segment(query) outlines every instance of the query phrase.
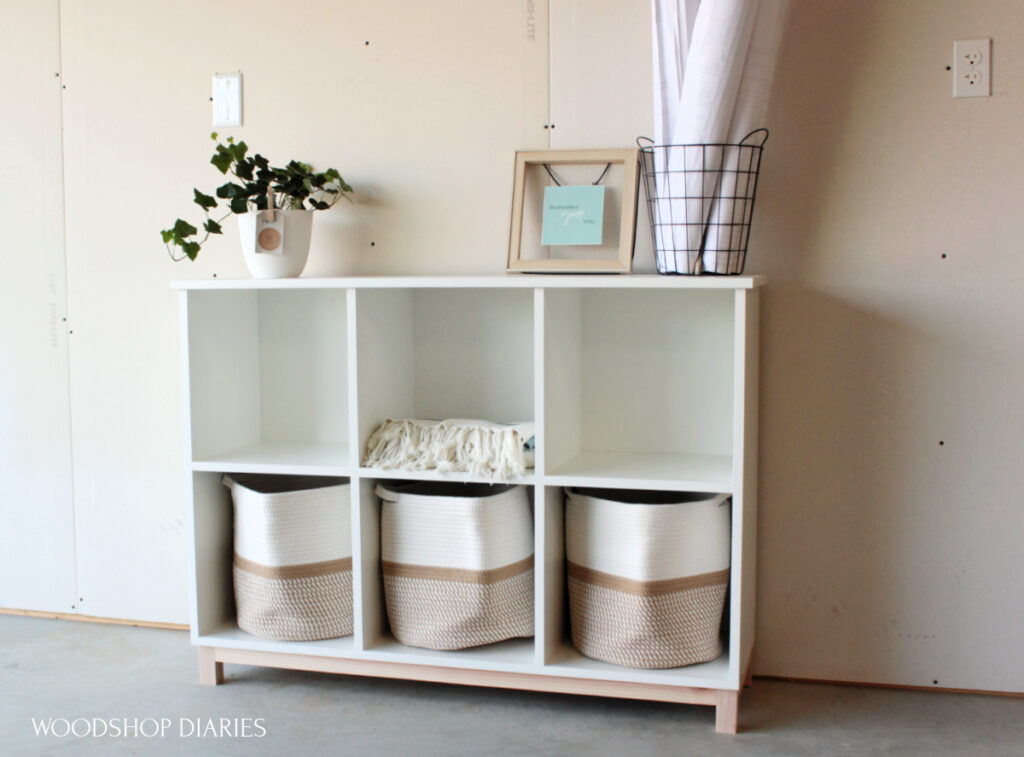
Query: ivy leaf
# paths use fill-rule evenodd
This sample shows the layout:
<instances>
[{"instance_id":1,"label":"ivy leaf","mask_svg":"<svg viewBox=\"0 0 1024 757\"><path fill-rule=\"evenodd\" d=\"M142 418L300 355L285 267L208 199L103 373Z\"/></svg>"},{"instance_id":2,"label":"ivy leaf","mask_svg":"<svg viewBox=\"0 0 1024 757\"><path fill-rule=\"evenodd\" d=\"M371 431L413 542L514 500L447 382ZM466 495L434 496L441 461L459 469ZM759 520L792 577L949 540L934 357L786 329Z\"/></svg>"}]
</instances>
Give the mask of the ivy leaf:
<instances>
[{"instance_id":1,"label":"ivy leaf","mask_svg":"<svg viewBox=\"0 0 1024 757\"><path fill-rule=\"evenodd\" d=\"M238 196L232 198L230 202L230 208L233 213L240 214L248 212L248 202L246 196Z\"/></svg>"},{"instance_id":2,"label":"ivy leaf","mask_svg":"<svg viewBox=\"0 0 1024 757\"><path fill-rule=\"evenodd\" d=\"M315 210L327 210L330 206L328 203L314 199L313 197L308 200Z\"/></svg>"},{"instance_id":3,"label":"ivy leaf","mask_svg":"<svg viewBox=\"0 0 1024 757\"><path fill-rule=\"evenodd\" d=\"M236 166L235 173L239 178L246 180L251 180L253 177L253 172L254 164L250 161L239 161Z\"/></svg>"},{"instance_id":4,"label":"ivy leaf","mask_svg":"<svg viewBox=\"0 0 1024 757\"><path fill-rule=\"evenodd\" d=\"M170 243L173 238L174 238L174 234L173 230L161 230L161 236L164 243Z\"/></svg>"},{"instance_id":5,"label":"ivy leaf","mask_svg":"<svg viewBox=\"0 0 1024 757\"><path fill-rule=\"evenodd\" d=\"M189 242L182 245L184 251L190 260L194 261L199 251L200 247L199 243L193 242Z\"/></svg>"},{"instance_id":6,"label":"ivy leaf","mask_svg":"<svg viewBox=\"0 0 1024 757\"><path fill-rule=\"evenodd\" d=\"M204 229L211 234L222 234L222 226L218 223L211 219L207 219L204 225Z\"/></svg>"},{"instance_id":7,"label":"ivy leaf","mask_svg":"<svg viewBox=\"0 0 1024 757\"><path fill-rule=\"evenodd\" d=\"M245 189L231 182L229 182L217 188L216 193L217 197L222 198L234 198L247 195Z\"/></svg>"},{"instance_id":8,"label":"ivy leaf","mask_svg":"<svg viewBox=\"0 0 1024 757\"><path fill-rule=\"evenodd\" d=\"M177 219L174 225L172 232L175 237L182 239L197 233L197 228L194 226L181 219Z\"/></svg>"},{"instance_id":9,"label":"ivy leaf","mask_svg":"<svg viewBox=\"0 0 1024 757\"><path fill-rule=\"evenodd\" d=\"M222 174L226 174L230 167L232 162L232 155L218 145L218 152L211 158L211 162Z\"/></svg>"},{"instance_id":10,"label":"ivy leaf","mask_svg":"<svg viewBox=\"0 0 1024 757\"><path fill-rule=\"evenodd\" d=\"M194 189L194 202L199 205L205 210L209 210L217 205L216 199L199 191L198 189Z\"/></svg>"}]
</instances>

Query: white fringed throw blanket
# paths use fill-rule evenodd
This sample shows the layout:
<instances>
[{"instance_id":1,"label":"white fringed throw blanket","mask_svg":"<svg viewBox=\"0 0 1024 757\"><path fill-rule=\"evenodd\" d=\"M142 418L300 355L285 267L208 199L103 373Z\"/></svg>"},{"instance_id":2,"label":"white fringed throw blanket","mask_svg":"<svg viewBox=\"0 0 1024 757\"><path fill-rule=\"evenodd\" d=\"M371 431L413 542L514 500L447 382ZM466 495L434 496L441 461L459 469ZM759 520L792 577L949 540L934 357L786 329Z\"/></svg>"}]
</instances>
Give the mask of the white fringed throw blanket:
<instances>
[{"instance_id":1,"label":"white fringed throw blanket","mask_svg":"<svg viewBox=\"0 0 1024 757\"><path fill-rule=\"evenodd\" d=\"M534 423L499 424L481 420L451 419L440 421L409 419L397 420L387 419L371 436L367 443L363 465L382 469L425 470L434 469L440 472L467 473L476 476L495 478L508 478L521 475L534 465Z\"/></svg>"}]
</instances>

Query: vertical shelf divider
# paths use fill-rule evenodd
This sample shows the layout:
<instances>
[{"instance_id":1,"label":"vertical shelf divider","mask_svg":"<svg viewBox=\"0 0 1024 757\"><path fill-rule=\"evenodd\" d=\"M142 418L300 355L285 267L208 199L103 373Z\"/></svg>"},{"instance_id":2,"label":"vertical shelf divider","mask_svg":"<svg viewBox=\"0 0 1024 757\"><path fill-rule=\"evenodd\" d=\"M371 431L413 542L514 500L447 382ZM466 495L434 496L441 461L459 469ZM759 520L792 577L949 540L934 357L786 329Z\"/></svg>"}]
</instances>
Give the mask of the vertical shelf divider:
<instances>
[{"instance_id":1,"label":"vertical shelf divider","mask_svg":"<svg viewBox=\"0 0 1024 757\"><path fill-rule=\"evenodd\" d=\"M547 584L548 568L546 558L546 518L547 508L545 494L546 489L543 485L544 470L545 428L544 405L545 347L544 339L545 319L545 289L538 287L533 290L533 319L534 389L535 459L534 470L536 485L534 489L534 603L534 663L539 666L545 665L547 654L545 641Z\"/></svg>"},{"instance_id":2,"label":"vertical shelf divider","mask_svg":"<svg viewBox=\"0 0 1024 757\"><path fill-rule=\"evenodd\" d=\"M352 555L353 642L356 650L364 650L366 646L368 619L372 614L372 607L368 607L364 598L366 594L365 566L363 540L365 526L363 515L363 479L358 475L360 458L358 390L359 382L358 354L359 348L357 316L358 308L358 292L354 287L346 290L346 305L348 393L348 441L349 457L348 464L353 474L350 478L350 504Z\"/></svg>"}]
</instances>

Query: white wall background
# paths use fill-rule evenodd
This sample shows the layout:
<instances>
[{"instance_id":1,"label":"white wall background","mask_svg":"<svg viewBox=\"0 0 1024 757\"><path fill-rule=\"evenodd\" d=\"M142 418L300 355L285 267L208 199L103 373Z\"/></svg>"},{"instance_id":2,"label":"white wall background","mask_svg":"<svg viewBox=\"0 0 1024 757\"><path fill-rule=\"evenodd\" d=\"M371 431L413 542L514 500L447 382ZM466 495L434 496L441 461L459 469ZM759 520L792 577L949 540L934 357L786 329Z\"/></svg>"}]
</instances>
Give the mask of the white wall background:
<instances>
[{"instance_id":1,"label":"white wall background","mask_svg":"<svg viewBox=\"0 0 1024 757\"><path fill-rule=\"evenodd\" d=\"M305 0L288 13L266 0L156 4L115 0L1 1L4 63L28 73L5 84L7 116L0 127L5 195L0 214L15 243L5 250L0 388L1 606L175 622L187 619L177 302L167 287L171 279L245 276L234 230L209 244L196 264L171 264L156 232L190 210L191 187L214 187L220 175L210 166L210 75L241 69L245 78L245 126L232 132L276 162L294 157L339 169L357 189L357 204L320 214L308 273L478 273L504 269L514 149L628 146L651 126L649 0L558 0L337 2ZM1023 691L1024 596L1014 588L1019 534L1024 531L1021 374L1024 259L1018 252L1015 199L1021 196L1019 121L1024 113L1024 14L1014 0L794 0L770 118L769 142L748 266L771 277L763 301L760 584L755 673L803 677ZM953 101L948 71L953 38L993 37L993 98ZM651 270L649 243L642 232L637 268Z\"/></svg>"}]
</instances>

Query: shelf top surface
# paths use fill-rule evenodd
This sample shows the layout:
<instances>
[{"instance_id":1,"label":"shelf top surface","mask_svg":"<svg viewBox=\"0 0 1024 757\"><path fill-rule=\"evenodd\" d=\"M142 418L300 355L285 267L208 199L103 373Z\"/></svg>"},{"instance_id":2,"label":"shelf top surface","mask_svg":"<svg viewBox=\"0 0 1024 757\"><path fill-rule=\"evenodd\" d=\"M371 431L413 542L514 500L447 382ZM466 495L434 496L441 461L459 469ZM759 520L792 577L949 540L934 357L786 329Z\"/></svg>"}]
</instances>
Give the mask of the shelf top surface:
<instances>
[{"instance_id":1,"label":"shelf top surface","mask_svg":"<svg viewBox=\"0 0 1024 757\"><path fill-rule=\"evenodd\" d=\"M680 276L649 274L610 275L604 274L567 274L563 275L539 274L501 273L486 275L413 276L368 276L329 278L249 279L218 279L186 280L171 282L172 288L180 290L227 290L244 289L263 290L378 288L525 288L672 289L754 289L767 283L764 275L722 275Z\"/></svg>"}]
</instances>

